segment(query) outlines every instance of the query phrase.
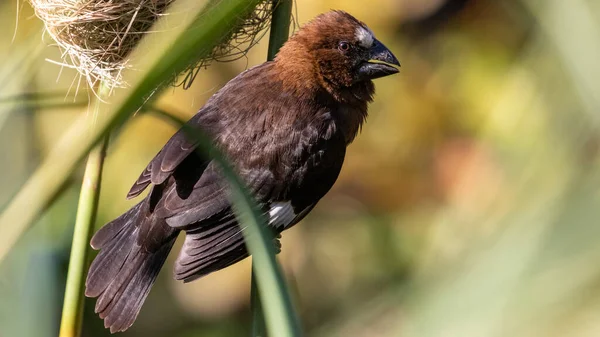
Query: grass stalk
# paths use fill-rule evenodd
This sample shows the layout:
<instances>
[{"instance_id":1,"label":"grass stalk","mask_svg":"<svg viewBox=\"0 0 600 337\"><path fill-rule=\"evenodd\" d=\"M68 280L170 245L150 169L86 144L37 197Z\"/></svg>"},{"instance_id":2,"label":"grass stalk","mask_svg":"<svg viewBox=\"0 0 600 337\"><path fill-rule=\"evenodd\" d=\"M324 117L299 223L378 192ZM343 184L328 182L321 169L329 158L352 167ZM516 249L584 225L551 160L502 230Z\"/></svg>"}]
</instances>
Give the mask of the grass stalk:
<instances>
[{"instance_id":1,"label":"grass stalk","mask_svg":"<svg viewBox=\"0 0 600 337\"><path fill-rule=\"evenodd\" d=\"M293 5L293 0L273 0L274 8L272 17L267 59L272 61L281 47L289 37L289 28L291 20L291 13ZM252 324L252 337L266 336L266 328L262 305L255 273L258 272L254 269L261 267L255 263L253 258L252 266L251 287L251 302Z\"/></svg>"},{"instance_id":2,"label":"grass stalk","mask_svg":"<svg viewBox=\"0 0 600 337\"><path fill-rule=\"evenodd\" d=\"M254 262L253 267L251 273L251 303L252 325L251 329L252 333L251 336L255 337L262 336L266 336L266 328L262 305L258 291L258 289L255 272L254 271Z\"/></svg>"},{"instance_id":3,"label":"grass stalk","mask_svg":"<svg viewBox=\"0 0 600 337\"><path fill-rule=\"evenodd\" d=\"M81 324L84 305L84 287L86 271L88 263L89 245L96 217L99 197L101 177L104 159L108 142L108 137L99 146L91 151L88 157L79 200L76 220L74 230L63 307L59 337L78 337L81 333Z\"/></svg>"},{"instance_id":4,"label":"grass stalk","mask_svg":"<svg viewBox=\"0 0 600 337\"><path fill-rule=\"evenodd\" d=\"M88 255L90 250L89 243L91 238L98 209L100 189L104 160L109 142L108 134L101 143L89 153L80 193L70 255L62 314L60 328L59 337L77 337L81 336L82 319L84 307L84 293L86 272L89 260ZM101 86L100 92L102 96L106 95L108 90ZM97 112L100 102L96 100L94 116Z\"/></svg>"},{"instance_id":5,"label":"grass stalk","mask_svg":"<svg viewBox=\"0 0 600 337\"><path fill-rule=\"evenodd\" d=\"M268 54L267 56L268 60L273 60L281 47L287 40L289 36L289 29L291 21L291 15L293 4L293 0L273 0L275 8L274 9L271 23L271 27L269 39Z\"/></svg>"}]
</instances>

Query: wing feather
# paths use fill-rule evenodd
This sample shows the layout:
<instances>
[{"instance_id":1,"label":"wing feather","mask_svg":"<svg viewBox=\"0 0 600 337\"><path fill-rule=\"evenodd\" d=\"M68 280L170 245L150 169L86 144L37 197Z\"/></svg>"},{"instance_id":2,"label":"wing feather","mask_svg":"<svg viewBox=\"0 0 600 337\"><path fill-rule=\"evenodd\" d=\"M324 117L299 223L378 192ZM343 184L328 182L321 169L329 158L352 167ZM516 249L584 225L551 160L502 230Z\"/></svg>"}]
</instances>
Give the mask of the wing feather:
<instances>
[{"instance_id":1,"label":"wing feather","mask_svg":"<svg viewBox=\"0 0 600 337\"><path fill-rule=\"evenodd\" d=\"M186 135L186 128L182 128L175 133L164 146L150 162L136 181L131 188L128 194L128 198L132 198L137 196L151 184L158 185L163 184L177 169L192 152L197 148L198 142L194 137L190 137ZM203 120L215 110L208 105L206 105L186 123L188 128L203 128L204 129L212 125L204 125Z\"/></svg>"}]
</instances>

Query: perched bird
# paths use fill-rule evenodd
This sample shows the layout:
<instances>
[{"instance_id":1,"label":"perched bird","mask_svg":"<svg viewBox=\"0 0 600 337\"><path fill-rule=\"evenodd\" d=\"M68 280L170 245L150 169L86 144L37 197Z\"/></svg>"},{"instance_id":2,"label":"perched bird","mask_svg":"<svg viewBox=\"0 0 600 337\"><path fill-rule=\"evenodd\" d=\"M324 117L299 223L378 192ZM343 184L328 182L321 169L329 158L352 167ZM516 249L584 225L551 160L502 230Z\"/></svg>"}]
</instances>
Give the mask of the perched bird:
<instances>
[{"instance_id":1,"label":"perched bird","mask_svg":"<svg viewBox=\"0 0 600 337\"><path fill-rule=\"evenodd\" d=\"M293 226L310 212L336 181L344 160L346 148L355 138L367 116L367 106L374 94L373 79L397 73L398 60L375 36L365 24L344 11L332 11L318 16L304 26L284 44L274 60L254 67L240 74L210 98L188 124L207 133L232 164L268 218L268 224L278 233ZM185 241L174 266L174 278L187 282L234 264L248 256L240 227L232 211L227 183L215 162L195 151L197 142L180 130L173 136L148 165L128 193L128 198L136 197L150 185L149 195L128 211L99 230L91 240L91 247L101 250L90 267L86 282L86 296L98 298L95 309L111 332L123 331L132 325L179 233L185 232Z\"/></svg>"}]
</instances>

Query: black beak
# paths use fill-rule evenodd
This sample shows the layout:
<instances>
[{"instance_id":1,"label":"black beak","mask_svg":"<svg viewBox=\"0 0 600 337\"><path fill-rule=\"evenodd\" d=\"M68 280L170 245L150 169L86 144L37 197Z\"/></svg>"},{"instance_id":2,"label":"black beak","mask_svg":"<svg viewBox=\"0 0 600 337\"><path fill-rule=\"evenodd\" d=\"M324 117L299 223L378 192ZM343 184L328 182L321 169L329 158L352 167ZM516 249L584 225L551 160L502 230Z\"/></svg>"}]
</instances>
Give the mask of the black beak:
<instances>
[{"instance_id":1,"label":"black beak","mask_svg":"<svg viewBox=\"0 0 600 337\"><path fill-rule=\"evenodd\" d=\"M374 40L373 45L369 51L369 61L381 61L376 63L372 62L363 62L359 67L357 73L357 81L366 80L370 80L383 77L400 72L397 68L391 65L400 66L400 64L396 57L392 54L390 50L378 40Z\"/></svg>"}]
</instances>

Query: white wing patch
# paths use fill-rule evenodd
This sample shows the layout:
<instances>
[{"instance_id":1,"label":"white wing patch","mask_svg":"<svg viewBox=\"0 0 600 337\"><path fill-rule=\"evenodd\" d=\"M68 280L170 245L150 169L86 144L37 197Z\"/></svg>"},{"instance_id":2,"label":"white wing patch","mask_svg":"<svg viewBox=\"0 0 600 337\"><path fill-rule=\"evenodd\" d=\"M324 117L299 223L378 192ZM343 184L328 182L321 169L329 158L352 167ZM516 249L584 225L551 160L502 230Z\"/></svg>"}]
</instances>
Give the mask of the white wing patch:
<instances>
[{"instance_id":1,"label":"white wing patch","mask_svg":"<svg viewBox=\"0 0 600 337\"><path fill-rule=\"evenodd\" d=\"M361 47L368 48L372 47L374 41L374 37L372 31L371 31L367 28L361 26L357 27L355 32L355 36Z\"/></svg>"},{"instance_id":2,"label":"white wing patch","mask_svg":"<svg viewBox=\"0 0 600 337\"><path fill-rule=\"evenodd\" d=\"M273 202L269 211L269 224L275 227L286 227L290 225L295 219L296 215L290 201L285 202Z\"/></svg>"}]
</instances>

